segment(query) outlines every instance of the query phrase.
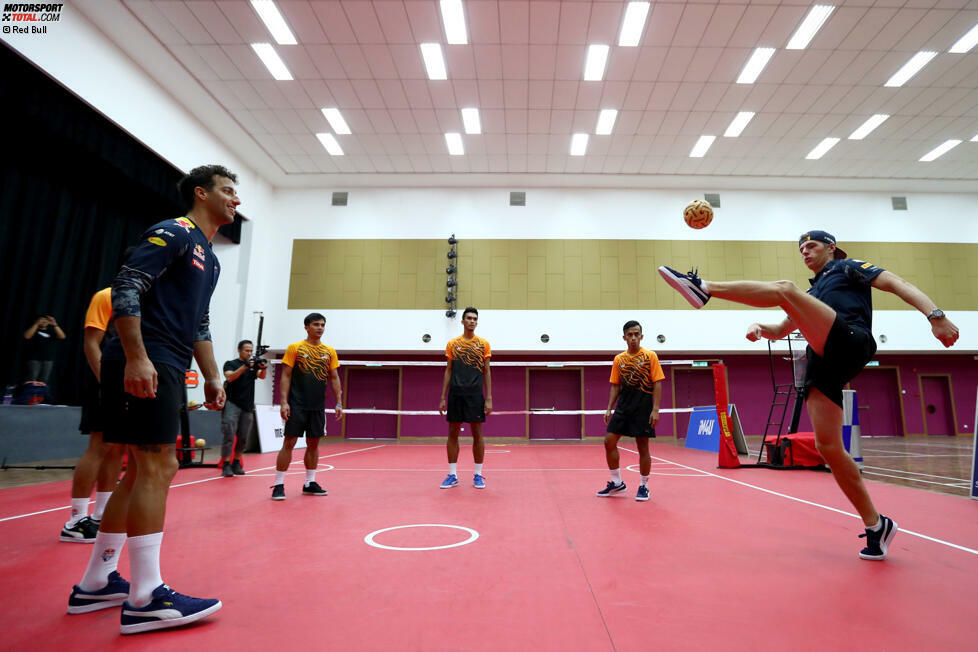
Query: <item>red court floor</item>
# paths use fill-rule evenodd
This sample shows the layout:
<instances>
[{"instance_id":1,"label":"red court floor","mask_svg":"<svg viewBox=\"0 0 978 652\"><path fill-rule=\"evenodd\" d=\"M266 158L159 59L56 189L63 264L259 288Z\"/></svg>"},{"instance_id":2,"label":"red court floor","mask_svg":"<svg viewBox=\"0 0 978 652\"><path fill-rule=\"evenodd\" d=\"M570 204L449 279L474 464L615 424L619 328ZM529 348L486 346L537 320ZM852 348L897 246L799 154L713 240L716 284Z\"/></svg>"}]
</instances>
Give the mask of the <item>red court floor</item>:
<instances>
[{"instance_id":1,"label":"red court floor","mask_svg":"<svg viewBox=\"0 0 978 652\"><path fill-rule=\"evenodd\" d=\"M286 481L287 501L270 501L272 454L249 457L247 476L223 479L212 469L182 469L171 490L162 558L164 580L180 592L222 599L225 608L210 618L183 629L121 637L117 609L70 617L64 613L70 586L81 578L91 547L57 542L57 532L67 516L69 482L0 490L0 598L5 650L105 649L448 650L610 650L687 649L760 650L974 650L978 594L978 501L868 481L877 506L901 525L886 562L859 560L861 525L828 473L716 469L716 455L653 443L652 501L635 502L638 473L625 471L628 493L608 499L593 496L607 481L601 444L518 444L487 447L485 491L471 487L471 456L463 448L459 488L438 489L446 471L443 445L362 443L324 444L318 480L330 491L326 498L301 496L301 461ZM374 543L394 548L435 548L474 539L465 545L431 550L394 550L368 545L364 538L379 530L410 525L445 525L457 527L409 527L375 534ZM622 468L637 464L638 456L627 444L622 453ZM129 576L126 552L119 570Z\"/></svg>"}]
</instances>

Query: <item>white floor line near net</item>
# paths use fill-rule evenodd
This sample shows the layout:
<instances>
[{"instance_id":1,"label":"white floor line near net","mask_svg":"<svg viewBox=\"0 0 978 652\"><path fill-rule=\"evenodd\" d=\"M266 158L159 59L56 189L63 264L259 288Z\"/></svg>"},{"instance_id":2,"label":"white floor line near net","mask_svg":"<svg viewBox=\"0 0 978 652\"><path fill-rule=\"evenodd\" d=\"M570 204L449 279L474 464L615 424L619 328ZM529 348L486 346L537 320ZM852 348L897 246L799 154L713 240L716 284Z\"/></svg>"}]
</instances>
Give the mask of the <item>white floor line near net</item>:
<instances>
[{"instance_id":1,"label":"white floor line near net","mask_svg":"<svg viewBox=\"0 0 978 652\"><path fill-rule=\"evenodd\" d=\"M613 363L613 359L606 360L566 361L490 361L491 367L532 367L536 368L587 367L610 367ZM447 361L441 360L413 361L383 361L341 360L341 365L348 366L381 367L389 366L424 367L445 367ZM698 361L690 359L688 360L659 360L660 366L689 366ZM280 364L282 360L273 360L271 364Z\"/></svg>"},{"instance_id":2,"label":"white floor line near net","mask_svg":"<svg viewBox=\"0 0 978 652\"><path fill-rule=\"evenodd\" d=\"M512 415L604 415L606 410L556 410L545 409L541 410L493 410L490 414L495 416ZM437 416L443 414L436 410L405 410L358 408L350 408L343 411L344 415L355 414L390 415L406 415L410 416L423 415ZM694 408L659 409L659 414L678 413L691 413ZM332 412L328 408L327 413Z\"/></svg>"}]
</instances>

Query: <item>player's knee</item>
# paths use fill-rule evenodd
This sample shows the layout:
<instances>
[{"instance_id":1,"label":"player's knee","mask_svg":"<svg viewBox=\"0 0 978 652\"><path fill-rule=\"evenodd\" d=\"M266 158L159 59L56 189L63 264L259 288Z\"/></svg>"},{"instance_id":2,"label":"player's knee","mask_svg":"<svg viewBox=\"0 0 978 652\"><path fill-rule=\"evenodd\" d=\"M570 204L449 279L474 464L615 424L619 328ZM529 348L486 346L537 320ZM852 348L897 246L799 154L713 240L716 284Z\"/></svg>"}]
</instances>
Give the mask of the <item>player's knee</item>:
<instances>
[{"instance_id":1,"label":"player's knee","mask_svg":"<svg viewBox=\"0 0 978 652\"><path fill-rule=\"evenodd\" d=\"M780 294L786 297L801 292L797 285L792 280L779 280L774 282L775 286L777 287Z\"/></svg>"}]
</instances>

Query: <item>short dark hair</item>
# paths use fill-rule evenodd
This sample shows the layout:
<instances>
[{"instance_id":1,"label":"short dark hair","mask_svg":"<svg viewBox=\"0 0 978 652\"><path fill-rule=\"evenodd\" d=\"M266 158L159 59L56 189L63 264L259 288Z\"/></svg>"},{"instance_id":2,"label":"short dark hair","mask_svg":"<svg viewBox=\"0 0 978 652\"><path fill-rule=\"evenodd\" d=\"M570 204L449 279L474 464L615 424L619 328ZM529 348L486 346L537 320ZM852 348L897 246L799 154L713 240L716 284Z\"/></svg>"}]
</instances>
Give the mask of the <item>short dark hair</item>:
<instances>
[{"instance_id":1,"label":"short dark hair","mask_svg":"<svg viewBox=\"0 0 978 652\"><path fill-rule=\"evenodd\" d=\"M252 344L254 343L250 340L246 339L239 341L237 348L239 351L247 344Z\"/></svg>"},{"instance_id":2,"label":"short dark hair","mask_svg":"<svg viewBox=\"0 0 978 652\"><path fill-rule=\"evenodd\" d=\"M465 308L462 314L461 318L464 319L466 314L469 313L474 313L478 318L478 310L474 307L469 306Z\"/></svg>"},{"instance_id":3,"label":"short dark hair","mask_svg":"<svg viewBox=\"0 0 978 652\"><path fill-rule=\"evenodd\" d=\"M325 316L319 313L315 312L307 315L304 319L304 326L307 326L316 321L321 321L325 322Z\"/></svg>"},{"instance_id":4,"label":"short dark hair","mask_svg":"<svg viewBox=\"0 0 978 652\"><path fill-rule=\"evenodd\" d=\"M196 187L201 187L208 191L213 190L215 184L214 177L219 176L229 178L232 182L237 183L237 176L222 165L204 165L193 169L177 182L177 188L185 210L189 211L194 206L195 196L194 191Z\"/></svg>"},{"instance_id":5,"label":"short dark hair","mask_svg":"<svg viewBox=\"0 0 978 652\"><path fill-rule=\"evenodd\" d=\"M629 320L624 324L623 329L623 334L628 332L627 331L631 328L638 326L642 333L642 326L638 321L634 320Z\"/></svg>"}]
</instances>

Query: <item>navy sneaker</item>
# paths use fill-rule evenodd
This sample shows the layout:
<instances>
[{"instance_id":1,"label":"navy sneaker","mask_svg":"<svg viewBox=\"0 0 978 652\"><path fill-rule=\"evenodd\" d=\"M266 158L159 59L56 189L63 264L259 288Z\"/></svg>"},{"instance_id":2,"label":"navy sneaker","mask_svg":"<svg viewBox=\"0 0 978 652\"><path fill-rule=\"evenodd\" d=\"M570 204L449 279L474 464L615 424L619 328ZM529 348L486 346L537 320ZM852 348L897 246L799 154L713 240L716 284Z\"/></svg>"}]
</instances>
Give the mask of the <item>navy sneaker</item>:
<instances>
[{"instance_id":1,"label":"navy sneaker","mask_svg":"<svg viewBox=\"0 0 978 652\"><path fill-rule=\"evenodd\" d=\"M475 474L473 481L473 486L478 489L484 489L486 486L485 480L483 475L479 474Z\"/></svg>"},{"instance_id":2,"label":"navy sneaker","mask_svg":"<svg viewBox=\"0 0 978 652\"><path fill-rule=\"evenodd\" d=\"M597 496L606 497L616 493L622 492L626 490L626 484L623 482L617 484L613 481L609 481L604 489L596 493Z\"/></svg>"},{"instance_id":3,"label":"navy sneaker","mask_svg":"<svg viewBox=\"0 0 978 652\"><path fill-rule=\"evenodd\" d=\"M129 597L130 585L116 570L109 573L107 586L94 591L84 591L77 585L73 586L69 599L67 614L81 614L122 605L125 600Z\"/></svg>"},{"instance_id":4,"label":"navy sneaker","mask_svg":"<svg viewBox=\"0 0 978 652\"><path fill-rule=\"evenodd\" d=\"M454 474L449 474L441 484L440 487L442 489L447 489L458 485L458 477Z\"/></svg>"},{"instance_id":5,"label":"navy sneaker","mask_svg":"<svg viewBox=\"0 0 978 652\"><path fill-rule=\"evenodd\" d=\"M897 532L898 528L897 524L891 519L885 516L880 515L880 519L882 523L882 527L877 531L866 530L864 534L859 535L860 539L864 537L867 539L866 546L859 554L860 558L870 560L882 560L886 558L889 545Z\"/></svg>"},{"instance_id":6,"label":"navy sneaker","mask_svg":"<svg viewBox=\"0 0 978 652\"><path fill-rule=\"evenodd\" d=\"M284 487L284 484L277 484L272 487L273 491L271 497L272 500L285 500L286 498Z\"/></svg>"},{"instance_id":7,"label":"navy sneaker","mask_svg":"<svg viewBox=\"0 0 978 652\"><path fill-rule=\"evenodd\" d=\"M317 483L317 482L313 481L303 486L302 495L321 496L325 496L329 493Z\"/></svg>"},{"instance_id":8,"label":"navy sneaker","mask_svg":"<svg viewBox=\"0 0 978 652\"><path fill-rule=\"evenodd\" d=\"M59 541L65 542L94 543L99 527L98 523L86 516L82 518L70 527L64 526L61 532Z\"/></svg>"},{"instance_id":9,"label":"navy sneaker","mask_svg":"<svg viewBox=\"0 0 978 652\"><path fill-rule=\"evenodd\" d=\"M692 270L688 273L684 274L665 266L660 266L658 270L660 274L666 282L681 294L693 307L698 309L703 307L707 303L711 296L709 293L702 289L702 280L698 277L697 270Z\"/></svg>"},{"instance_id":10,"label":"navy sneaker","mask_svg":"<svg viewBox=\"0 0 978 652\"><path fill-rule=\"evenodd\" d=\"M125 635L181 626L201 619L217 611L223 606L218 599L202 599L186 596L173 591L166 584L162 584L153 591L151 602L143 607L134 607L126 600L122 607L120 632Z\"/></svg>"},{"instance_id":11,"label":"navy sneaker","mask_svg":"<svg viewBox=\"0 0 978 652\"><path fill-rule=\"evenodd\" d=\"M647 485L640 485L637 491L635 499L637 501L648 501L650 498L650 493Z\"/></svg>"}]
</instances>

